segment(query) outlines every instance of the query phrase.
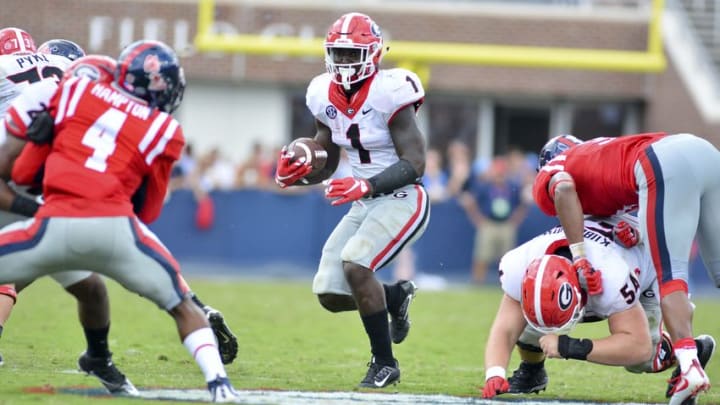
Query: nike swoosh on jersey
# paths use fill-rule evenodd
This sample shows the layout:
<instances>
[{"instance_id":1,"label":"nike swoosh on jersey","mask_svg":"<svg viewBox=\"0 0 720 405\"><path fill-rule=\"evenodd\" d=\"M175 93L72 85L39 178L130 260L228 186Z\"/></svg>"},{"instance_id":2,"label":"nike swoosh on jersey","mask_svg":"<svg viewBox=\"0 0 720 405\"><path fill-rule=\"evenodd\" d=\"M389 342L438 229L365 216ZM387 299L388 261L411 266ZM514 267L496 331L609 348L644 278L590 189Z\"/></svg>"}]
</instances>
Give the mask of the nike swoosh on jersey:
<instances>
[{"instance_id":1,"label":"nike swoosh on jersey","mask_svg":"<svg viewBox=\"0 0 720 405\"><path fill-rule=\"evenodd\" d=\"M364 109L361 111L363 115L365 115L372 111L372 108L370 108L366 110Z\"/></svg>"}]
</instances>

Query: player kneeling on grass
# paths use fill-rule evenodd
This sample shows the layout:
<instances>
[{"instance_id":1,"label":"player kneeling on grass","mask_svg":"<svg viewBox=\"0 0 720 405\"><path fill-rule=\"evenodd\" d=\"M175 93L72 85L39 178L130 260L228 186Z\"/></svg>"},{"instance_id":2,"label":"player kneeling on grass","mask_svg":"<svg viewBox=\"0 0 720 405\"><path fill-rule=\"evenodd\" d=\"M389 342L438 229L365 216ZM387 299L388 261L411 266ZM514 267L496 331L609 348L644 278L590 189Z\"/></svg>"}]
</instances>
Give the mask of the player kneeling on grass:
<instances>
[{"instance_id":1,"label":"player kneeling on grass","mask_svg":"<svg viewBox=\"0 0 720 405\"><path fill-rule=\"evenodd\" d=\"M500 281L504 293L486 345L485 360L486 382L482 392L484 398L490 398L503 393L527 393L538 392L546 388L548 380L544 367L545 357L584 360L600 364L625 367L629 371L654 373L663 371L676 364L669 335L662 331L658 287L654 268L650 258L641 247L625 248L613 242L613 236L625 227L613 227L623 221L619 217L604 219L586 218L584 235L587 255L602 273L602 278L594 280L591 273L587 279L574 270L567 241L561 227L557 227L527 242L505 254L500 263ZM572 338L568 335L578 322L608 320L610 336L597 339ZM712 355L716 343L711 336L705 335L696 338L703 367ZM519 346L522 362L511 378L506 379L506 370L514 344Z\"/></svg>"}]
</instances>

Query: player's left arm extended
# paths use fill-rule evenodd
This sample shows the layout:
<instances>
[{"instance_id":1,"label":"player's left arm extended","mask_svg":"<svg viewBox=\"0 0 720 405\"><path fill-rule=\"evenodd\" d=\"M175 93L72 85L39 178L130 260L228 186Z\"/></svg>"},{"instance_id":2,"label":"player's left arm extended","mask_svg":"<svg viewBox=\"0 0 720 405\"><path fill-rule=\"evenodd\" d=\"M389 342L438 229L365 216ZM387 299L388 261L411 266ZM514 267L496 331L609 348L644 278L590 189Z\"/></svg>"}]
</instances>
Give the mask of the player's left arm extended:
<instances>
[{"instance_id":1,"label":"player's left arm extended","mask_svg":"<svg viewBox=\"0 0 720 405\"><path fill-rule=\"evenodd\" d=\"M608 319L610 336L598 339L579 339L570 337L566 335L548 335L541 337L540 342L541 346L548 357L585 360L595 363L614 366L633 366L649 360L652 356L652 341L649 333L647 320L641 306L637 304L630 308L611 315Z\"/></svg>"},{"instance_id":2,"label":"player's left arm extended","mask_svg":"<svg viewBox=\"0 0 720 405\"><path fill-rule=\"evenodd\" d=\"M399 160L378 174L368 179L371 189L370 194L387 193L404 186L418 182L424 173L425 167L425 141L417 125L414 105L408 105L395 113L388 125Z\"/></svg>"},{"instance_id":3,"label":"player's left arm extended","mask_svg":"<svg viewBox=\"0 0 720 405\"><path fill-rule=\"evenodd\" d=\"M637 303L630 308L610 315L608 322L610 336L593 341L593 349L588 356L589 361L600 364L620 366L631 366L645 362L652 357L652 341L649 331L647 319L641 305Z\"/></svg>"}]
</instances>

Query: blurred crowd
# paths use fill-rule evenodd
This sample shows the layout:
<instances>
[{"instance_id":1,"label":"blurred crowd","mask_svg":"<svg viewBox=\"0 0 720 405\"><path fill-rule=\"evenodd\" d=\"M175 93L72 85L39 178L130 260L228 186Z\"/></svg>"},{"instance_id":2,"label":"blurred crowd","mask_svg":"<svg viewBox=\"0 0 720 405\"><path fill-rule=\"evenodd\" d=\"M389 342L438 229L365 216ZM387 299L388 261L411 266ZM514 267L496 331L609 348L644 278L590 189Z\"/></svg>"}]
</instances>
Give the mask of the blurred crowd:
<instances>
[{"instance_id":1,"label":"blurred crowd","mask_svg":"<svg viewBox=\"0 0 720 405\"><path fill-rule=\"evenodd\" d=\"M471 149L463 141L455 140L449 143L445 149L430 147L426 155L426 167L423 181L432 203L440 203L455 199L464 210L468 220L476 228L471 275L471 279L478 285L495 281L488 278L488 269L495 265L500 257L515 246L517 229L527 215L527 207L533 204L531 191L538 155L513 148L491 159L473 158ZM275 166L281 146L255 141L246 159L236 162L224 156L220 148L214 148L202 154L196 154L192 144L187 145L173 172L171 189L191 189L198 203L197 223L200 228L212 227L212 201L209 197L210 191L252 189L283 193L302 193L322 190L322 186L279 188L274 181ZM412 249L405 249L393 264L395 279L407 279L417 277ZM340 164L333 177L351 176L350 167L343 151Z\"/></svg>"}]
</instances>

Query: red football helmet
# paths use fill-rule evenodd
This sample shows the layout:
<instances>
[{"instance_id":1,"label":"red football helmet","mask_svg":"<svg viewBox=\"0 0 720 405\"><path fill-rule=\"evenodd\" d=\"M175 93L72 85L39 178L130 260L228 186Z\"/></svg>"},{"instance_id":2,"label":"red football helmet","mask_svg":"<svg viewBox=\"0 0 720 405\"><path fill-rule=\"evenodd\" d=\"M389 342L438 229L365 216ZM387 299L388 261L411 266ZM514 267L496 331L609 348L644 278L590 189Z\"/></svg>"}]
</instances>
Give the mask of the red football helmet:
<instances>
[{"instance_id":1,"label":"red football helmet","mask_svg":"<svg viewBox=\"0 0 720 405\"><path fill-rule=\"evenodd\" d=\"M584 311L581 289L577 275L571 262L562 256L554 255L546 255L532 261L527 269L522 282L521 301L524 316L529 325L543 333L567 333L582 319Z\"/></svg>"},{"instance_id":2,"label":"red football helmet","mask_svg":"<svg viewBox=\"0 0 720 405\"><path fill-rule=\"evenodd\" d=\"M33 38L25 31L21 29L12 27L0 29L0 55L8 55L26 53L32 53L36 52L36 47Z\"/></svg>"},{"instance_id":3,"label":"red football helmet","mask_svg":"<svg viewBox=\"0 0 720 405\"><path fill-rule=\"evenodd\" d=\"M383 55L383 44L382 33L379 26L367 15L359 13L348 13L339 18L329 29L324 45L326 51L325 60L327 70L334 82L343 85L347 90L352 84L363 80L376 73Z\"/></svg>"},{"instance_id":4,"label":"red football helmet","mask_svg":"<svg viewBox=\"0 0 720 405\"><path fill-rule=\"evenodd\" d=\"M94 81L98 81L104 83L110 83L114 78L114 73L117 66L116 60L108 56L102 55L87 55L75 60L66 70L63 78L67 79L71 77L87 77Z\"/></svg>"}]
</instances>

